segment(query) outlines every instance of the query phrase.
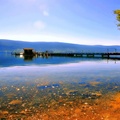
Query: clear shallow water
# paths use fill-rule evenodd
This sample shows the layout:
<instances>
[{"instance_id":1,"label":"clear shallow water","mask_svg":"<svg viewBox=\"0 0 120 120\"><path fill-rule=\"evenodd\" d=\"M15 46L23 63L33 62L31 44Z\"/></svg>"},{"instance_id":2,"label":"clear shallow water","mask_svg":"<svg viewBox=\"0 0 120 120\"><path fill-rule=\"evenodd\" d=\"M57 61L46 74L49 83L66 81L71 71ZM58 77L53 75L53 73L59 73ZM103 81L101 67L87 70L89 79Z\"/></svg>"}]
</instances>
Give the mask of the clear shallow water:
<instances>
[{"instance_id":1,"label":"clear shallow water","mask_svg":"<svg viewBox=\"0 0 120 120\"><path fill-rule=\"evenodd\" d=\"M90 59L80 58L66 58L62 57L44 58L35 58L31 61L24 61L24 59L16 57L7 54L1 57L0 62L0 104L0 118L4 118L8 119L19 118L28 119L33 118L37 120L38 118L43 119L72 119L78 119L88 120L93 118L96 119L106 119L106 115L110 119L117 119L119 112L120 107L115 107L115 105L119 103L119 99L116 98L116 94L119 98L120 84L120 61L96 59L88 58ZM113 101L117 101L114 104ZM115 114L114 111L118 111Z\"/></svg>"}]
</instances>

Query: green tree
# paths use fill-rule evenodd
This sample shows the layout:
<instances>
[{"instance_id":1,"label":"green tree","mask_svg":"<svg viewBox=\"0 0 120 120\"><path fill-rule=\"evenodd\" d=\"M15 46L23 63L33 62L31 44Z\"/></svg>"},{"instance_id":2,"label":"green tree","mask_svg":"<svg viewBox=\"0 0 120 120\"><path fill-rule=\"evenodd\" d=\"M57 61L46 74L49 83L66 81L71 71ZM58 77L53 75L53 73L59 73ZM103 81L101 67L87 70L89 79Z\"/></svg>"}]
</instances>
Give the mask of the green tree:
<instances>
[{"instance_id":1,"label":"green tree","mask_svg":"<svg viewBox=\"0 0 120 120\"><path fill-rule=\"evenodd\" d=\"M115 10L114 13L115 14L117 15L116 18L118 22L117 26L120 27L120 10Z\"/></svg>"}]
</instances>

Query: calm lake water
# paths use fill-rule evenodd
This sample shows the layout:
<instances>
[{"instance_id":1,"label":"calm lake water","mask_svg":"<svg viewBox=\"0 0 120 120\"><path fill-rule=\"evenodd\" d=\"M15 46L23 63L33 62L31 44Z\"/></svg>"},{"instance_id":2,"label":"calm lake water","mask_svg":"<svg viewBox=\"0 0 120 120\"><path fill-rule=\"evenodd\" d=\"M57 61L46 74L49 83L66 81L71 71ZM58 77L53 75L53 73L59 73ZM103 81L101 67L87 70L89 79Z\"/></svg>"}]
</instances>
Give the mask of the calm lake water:
<instances>
[{"instance_id":1,"label":"calm lake water","mask_svg":"<svg viewBox=\"0 0 120 120\"><path fill-rule=\"evenodd\" d=\"M17 56L17 57L11 55L6 53L0 53L0 120L11 120L15 119L24 120L34 120L32 119L39 120L86 120L118 120L120 117L120 105L119 107L120 101L120 61L116 60L99 59L89 58L80 58L60 57L40 58L42 57L34 58L25 58Z\"/></svg>"}]
</instances>

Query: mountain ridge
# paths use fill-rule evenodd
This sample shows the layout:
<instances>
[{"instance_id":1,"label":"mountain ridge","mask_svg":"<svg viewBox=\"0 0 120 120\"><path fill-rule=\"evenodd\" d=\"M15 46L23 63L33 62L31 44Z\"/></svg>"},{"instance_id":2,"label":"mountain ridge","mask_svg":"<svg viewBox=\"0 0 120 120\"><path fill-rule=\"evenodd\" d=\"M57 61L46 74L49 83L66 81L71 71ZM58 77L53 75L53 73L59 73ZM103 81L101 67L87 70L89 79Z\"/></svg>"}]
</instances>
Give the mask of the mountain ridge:
<instances>
[{"instance_id":1,"label":"mountain ridge","mask_svg":"<svg viewBox=\"0 0 120 120\"><path fill-rule=\"evenodd\" d=\"M22 48L32 48L37 51L44 51L48 50L46 51L61 52L111 52L120 51L120 46L118 45L109 46L101 45L84 45L68 43L58 42L29 42L16 40L16 41L14 40L0 39L0 50L1 52L8 51L12 52L13 51L20 51L24 49Z\"/></svg>"}]
</instances>

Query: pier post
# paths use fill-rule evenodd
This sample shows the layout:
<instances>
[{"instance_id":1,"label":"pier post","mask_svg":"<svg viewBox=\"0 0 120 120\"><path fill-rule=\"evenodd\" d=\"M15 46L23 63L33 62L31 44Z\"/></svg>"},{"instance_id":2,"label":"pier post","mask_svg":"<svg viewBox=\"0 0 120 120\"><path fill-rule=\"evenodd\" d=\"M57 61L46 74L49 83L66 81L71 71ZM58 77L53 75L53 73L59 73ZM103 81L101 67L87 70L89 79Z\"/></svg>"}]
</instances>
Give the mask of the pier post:
<instances>
[{"instance_id":1,"label":"pier post","mask_svg":"<svg viewBox=\"0 0 120 120\"><path fill-rule=\"evenodd\" d=\"M109 58L111 56L108 54L102 54L102 58Z\"/></svg>"},{"instance_id":2,"label":"pier post","mask_svg":"<svg viewBox=\"0 0 120 120\"><path fill-rule=\"evenodd\" d=\"M94 57L94 54L87 54L87 57Z\"/></svg>"}]
</instances>

